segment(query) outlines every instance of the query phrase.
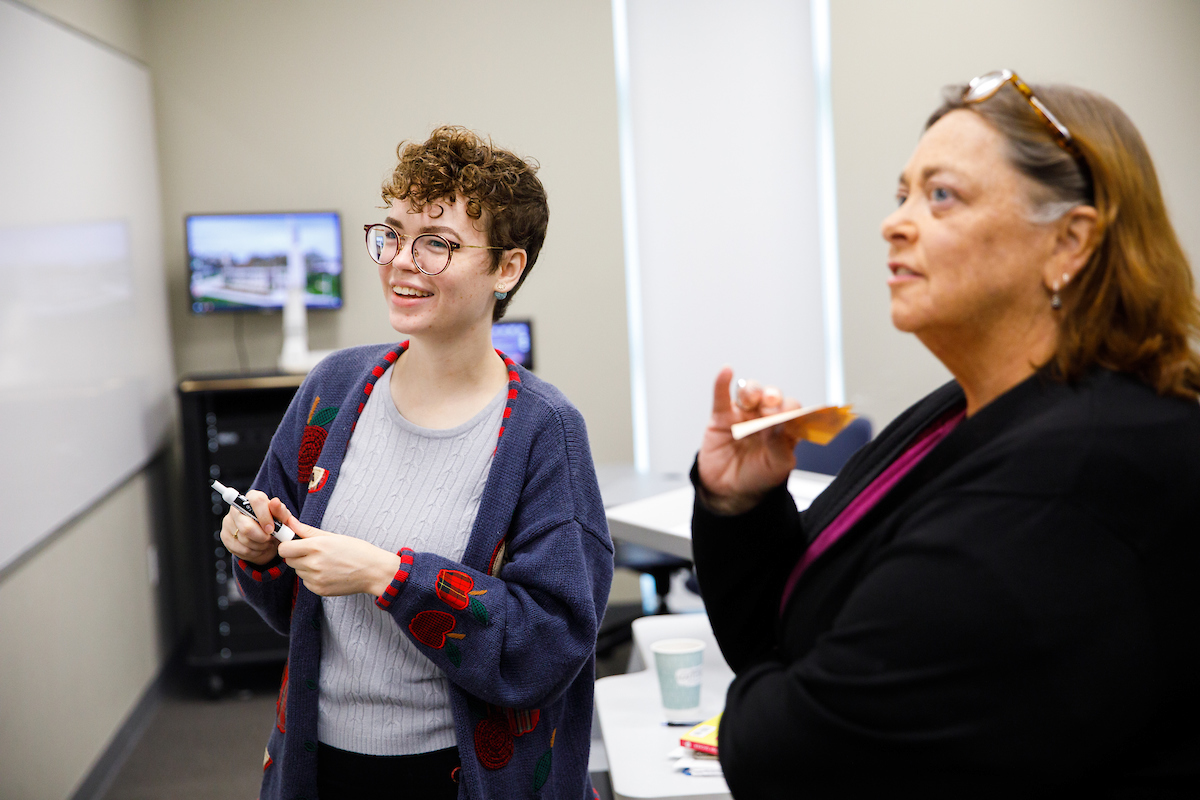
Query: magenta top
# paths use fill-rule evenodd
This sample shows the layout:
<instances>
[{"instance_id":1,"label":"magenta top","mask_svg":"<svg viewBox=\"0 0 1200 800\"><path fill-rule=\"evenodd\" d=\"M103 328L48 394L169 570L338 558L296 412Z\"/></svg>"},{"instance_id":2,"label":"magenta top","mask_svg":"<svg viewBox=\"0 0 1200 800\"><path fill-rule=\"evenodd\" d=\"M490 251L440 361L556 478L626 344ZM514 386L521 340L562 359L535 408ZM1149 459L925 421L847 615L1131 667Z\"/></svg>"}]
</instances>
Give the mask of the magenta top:
<instances>
[{"instance_id":1,"label":"magenta top","mask_svg":"<svg viewBox=\"0 0 1200 800\"><path fill-rule=\"evenodd\" d=\"M780 616L803 571L883 498L887 492L960 423L965 416L965 410L927 428L893 463L885 469L857 496L846 507L817 537L810 545L792 571L784 586L780 606Z\"/></svg>"}]
</instances>

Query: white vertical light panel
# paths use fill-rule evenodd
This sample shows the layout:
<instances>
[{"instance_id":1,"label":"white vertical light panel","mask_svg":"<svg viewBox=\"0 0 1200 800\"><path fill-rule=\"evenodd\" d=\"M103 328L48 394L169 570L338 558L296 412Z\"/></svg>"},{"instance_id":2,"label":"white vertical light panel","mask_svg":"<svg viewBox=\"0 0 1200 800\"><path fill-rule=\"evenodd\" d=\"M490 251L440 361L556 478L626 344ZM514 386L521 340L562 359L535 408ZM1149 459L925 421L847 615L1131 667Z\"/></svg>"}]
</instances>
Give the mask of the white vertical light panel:
<instances>
[{"instance_id":1,"label":"white vertical light panel","mask_svg":"<svg viewBox=\"0 0 1200 800\"><path fill-rule=\"evenodd\" d=\"M634 418L639 470L678 472L688 469L711 409L712 381L723 363L733 365L736 375L774 384L807 405L841 393L839 368L831 372L826 346L828 288L836 303L837 288L823 282L819 203L817 98L810 4L791 0L613 0L621 126Z\"/></svg>"},{"instance_id":2,"label":"white vertical light panel","mask_svg":"<svg viewBox=\"0 0 1200 800\"><path fill-rule=\"evenodd\" d=\"M842 347L840 284L833 121L832 117L830 0L810 0L811 9L813 60L815 70L818 194L825 344L826 364L826 403L839 405L845 404L844 374Z\"/></svg>"}]
</instances>

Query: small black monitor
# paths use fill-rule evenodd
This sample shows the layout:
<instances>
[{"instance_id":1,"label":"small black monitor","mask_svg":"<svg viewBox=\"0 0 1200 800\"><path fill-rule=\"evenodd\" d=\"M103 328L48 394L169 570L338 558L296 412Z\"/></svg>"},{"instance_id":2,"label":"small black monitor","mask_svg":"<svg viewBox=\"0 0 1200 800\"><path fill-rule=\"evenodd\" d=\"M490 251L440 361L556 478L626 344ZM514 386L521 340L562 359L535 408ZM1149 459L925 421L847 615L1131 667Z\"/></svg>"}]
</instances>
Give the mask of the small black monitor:
<instances>
[{"instance_id":1,"label":"small black monitor","mask_svg":"<svg viewBox=\"0 0 1200 800\"><path fill-rule=\"evenodd\" d=\"M534 350L532 336L532 324L530 320L505 320L492 324L492 336L493 346L507 355L517 363L532 371L534 367Z\"/></svg>"},{"instance_id":2,"label":"small black monitor","mask_svg":"<svg viewBox=\"0 0 1200 800\"><path fill-rule=\"evenodd\" d=\"M248 310L270 311L283 309L288 293L289 260L301 261L304 274L306 306L311 309L334 309L342 307L342 245L339 216L335 211L285 213L197 214L186 217L185 226L191 307L193 313Z\"/></svg>"}]
</instances>

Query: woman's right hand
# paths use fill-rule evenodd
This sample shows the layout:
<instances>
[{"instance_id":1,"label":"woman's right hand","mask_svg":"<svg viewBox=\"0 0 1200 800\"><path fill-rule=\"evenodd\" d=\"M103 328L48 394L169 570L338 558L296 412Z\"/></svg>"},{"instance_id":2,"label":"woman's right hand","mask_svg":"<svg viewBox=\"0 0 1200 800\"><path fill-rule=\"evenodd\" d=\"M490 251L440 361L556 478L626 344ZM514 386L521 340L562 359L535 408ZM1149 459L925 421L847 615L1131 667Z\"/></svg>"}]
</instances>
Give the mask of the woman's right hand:
<instances>
[{"instance_id":1,"label":"woman's right hand","mask_svg":"<svg viewBox=\"0 0 1200 800\"><path fill-rule=\"evenodd\" d=\"M712 415L704 434L698 457L698 468L701 485L705 491L704 502L714 511L724 514L738 514L753 508L767 492L785 481L795 464L794 448L800 437L801 427L785 424L772 427L739 440L733 440L731 426L735 423L799 407L799 403L790 398L785 399L775 387L760 388L754 381L739 384L737 403L731 402L730 391L733 369L725 366L715 380Z\"/></svg>"},{"instance_id":2,"label":"woman's right hand","mask_svg":"<svg viewBox=\"0 0 1200 800\"><path fill-rule=\"evenodd\" d=\"M274 524L268 508L269 498L261 491L252 490L245 494L257 516L258 523L231 507L222 522L221 539L225 549L235 556L256 565L263 565L273 560L277 554L278 540L273 536Z\"/></svg>"}]
</instances>

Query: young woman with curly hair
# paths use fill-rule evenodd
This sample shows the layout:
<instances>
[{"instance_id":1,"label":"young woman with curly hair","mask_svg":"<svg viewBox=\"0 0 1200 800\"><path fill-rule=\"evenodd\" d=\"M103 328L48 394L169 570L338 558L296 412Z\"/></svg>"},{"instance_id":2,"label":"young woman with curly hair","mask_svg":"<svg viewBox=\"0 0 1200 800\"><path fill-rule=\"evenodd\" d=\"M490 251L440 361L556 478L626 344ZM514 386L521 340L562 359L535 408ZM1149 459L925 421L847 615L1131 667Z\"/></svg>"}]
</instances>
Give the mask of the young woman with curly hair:
<instances>
[{"instance_id":1,"label":"young woman with curly hair","mask_svg":"<svg viewBox=\"0 0 1200 800\"><path fill-rule=\"evenodd\" d=\"M376 263L391 325L406 339L398 344L349 348L327 358L306 378L278 430L249 497L261 525L230 514L223 523L222 542L237 558L236 577L249 602L280 632L290 634L290 652L275 723L264 759L262 798L461 797L593 797L588 775L595 637L612 579L612 549L582 418L562 394L491 347L490 331L538 258L547 228L548 206L535 166L461 128L442 127L423 144L400 145L399 163L383 187L386 218L365 226L367 251ZM281 544L270 535L273 518L285 522L299 537Z\"/></svg>"}]
</instances>

